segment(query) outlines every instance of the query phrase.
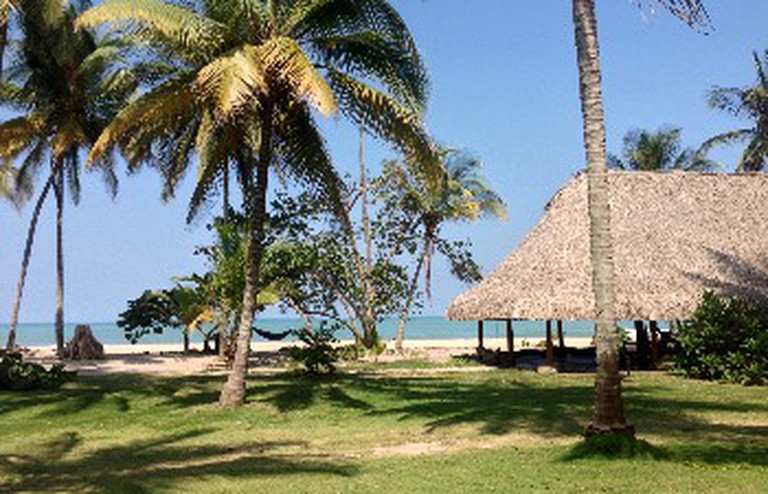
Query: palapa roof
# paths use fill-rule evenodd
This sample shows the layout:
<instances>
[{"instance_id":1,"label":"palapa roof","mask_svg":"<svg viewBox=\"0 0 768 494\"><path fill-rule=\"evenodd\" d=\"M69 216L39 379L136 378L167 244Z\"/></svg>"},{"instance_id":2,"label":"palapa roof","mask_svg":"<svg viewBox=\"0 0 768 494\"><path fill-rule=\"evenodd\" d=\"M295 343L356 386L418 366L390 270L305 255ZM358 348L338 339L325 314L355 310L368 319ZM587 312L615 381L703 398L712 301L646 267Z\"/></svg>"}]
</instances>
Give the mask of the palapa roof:
<instances>
[{"instance_id":1,"label":"palapa roof","mask_svg":"<svg viewBox=\"0 0 768 494\"><path fill-rule=\"evenodd\" d=\"M632 172L609 172L611 223L614 245L617 319L666 320L689 318L706 289L728 296L742 296L768 307L768 173L739 174L676 172ZM456 298L447 312L450 319L595 320L594 301L591 284L586 174L580 173L558 191L547 206L545 215L517 248L482 282Z\"/></svg>"}]
</instances>

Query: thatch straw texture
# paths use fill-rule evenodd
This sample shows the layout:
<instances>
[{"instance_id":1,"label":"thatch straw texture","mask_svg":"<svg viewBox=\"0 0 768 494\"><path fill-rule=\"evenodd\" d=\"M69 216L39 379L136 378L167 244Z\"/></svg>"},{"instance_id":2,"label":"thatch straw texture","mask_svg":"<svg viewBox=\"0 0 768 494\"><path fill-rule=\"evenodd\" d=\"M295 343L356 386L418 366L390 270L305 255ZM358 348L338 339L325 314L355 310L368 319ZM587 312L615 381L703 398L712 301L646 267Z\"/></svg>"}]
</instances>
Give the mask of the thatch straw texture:
<instances>
[{"instance_id":1,"label":"thatch straw texture","mask_svg":"<svg viewBox=\"0 0 768 494\"><path fill-rule=\"evenodd\" d=\"M609 172L611 214L617 293L617 315L618 319L667 320L688 318L706 290L730 296L741 296L768 306L768 174L759 173L734 175L713 173L674 172ZM547 206L545 216L517 248L481 283L455 299L447 312L451 319L591 320L595 318L590 265L586 174L579 174L557 193Z\"/></svg>"}]
</instances>

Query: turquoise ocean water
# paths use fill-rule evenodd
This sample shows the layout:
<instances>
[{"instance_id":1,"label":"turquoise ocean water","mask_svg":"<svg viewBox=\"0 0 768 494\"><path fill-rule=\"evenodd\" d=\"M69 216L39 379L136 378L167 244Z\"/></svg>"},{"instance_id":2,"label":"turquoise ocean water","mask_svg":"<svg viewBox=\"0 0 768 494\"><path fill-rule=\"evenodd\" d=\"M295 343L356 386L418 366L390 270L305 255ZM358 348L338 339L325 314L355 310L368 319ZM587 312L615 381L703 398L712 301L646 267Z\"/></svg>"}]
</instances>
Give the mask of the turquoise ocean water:
<instances>
[{"instance_id":1,"label":"turquoise ocean water","mask_svg":"<svg viewBox=\"0 0 768 494\"><path fill-rule=\"evenodd\" d=\"M410 320L406 329L406 339L448 339L477 338L477 323L473 321L451 321L439 316L417 316ZM17 332L17 343L22 346L48 345L55 343L53 323L27 323L19 325ZM91 322L90 325L96 337L104 344L127 344L123 331L115 323L105 322ZM514 325L515 337L532 340L532 343L545 338L545 323L538 321L516 321ZM275 318L271 319L257 319L256 327L274 332L280 332L289 329L302 327L302 321L297 318ZM593 333L593 324L589 322L564 322L564 332L566 337L591 337ZM180 330L171 328L160 334L150 334L141 339L139 343L179 343L181 339ZM501 321L486 321L484 327L485 338L505 338L505 323ZM397 318L387 318L381 324L379 329L382 340L390 340L395 338L397 327ZM7 324L0 324L0 346L4 346L7 338L8 328ZM353 335L347 330L341 330L336 333L338 339L351 339ZM67 340L73 335L75 324L65 324L65 336ZM202 342L202 336L198 333L192 336L192 342ZM260 337L254 334L253 341L265 341Z\"/></svg>"}]
</instances>

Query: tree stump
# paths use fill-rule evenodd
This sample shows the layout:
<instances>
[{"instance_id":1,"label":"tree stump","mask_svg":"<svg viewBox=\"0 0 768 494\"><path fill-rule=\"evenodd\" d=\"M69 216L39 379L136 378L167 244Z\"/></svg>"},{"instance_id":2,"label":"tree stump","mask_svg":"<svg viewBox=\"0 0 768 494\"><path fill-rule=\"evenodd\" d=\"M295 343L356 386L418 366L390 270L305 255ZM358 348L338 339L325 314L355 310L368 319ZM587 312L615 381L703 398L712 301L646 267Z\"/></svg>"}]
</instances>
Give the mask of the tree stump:
<instances>
[{"instance_id":1,"label":"tree stump","mask_svg":"<svg viewBox=\"0 0 768 494\"><path fill-rule=\"evenodd\" d=\"M105 358L103 345L93 335L90 326L86 325L79 325L75 327L75 335L66 346L64 353L64 358L72 360L101 360Z\"/></svg>"}]
</instances>

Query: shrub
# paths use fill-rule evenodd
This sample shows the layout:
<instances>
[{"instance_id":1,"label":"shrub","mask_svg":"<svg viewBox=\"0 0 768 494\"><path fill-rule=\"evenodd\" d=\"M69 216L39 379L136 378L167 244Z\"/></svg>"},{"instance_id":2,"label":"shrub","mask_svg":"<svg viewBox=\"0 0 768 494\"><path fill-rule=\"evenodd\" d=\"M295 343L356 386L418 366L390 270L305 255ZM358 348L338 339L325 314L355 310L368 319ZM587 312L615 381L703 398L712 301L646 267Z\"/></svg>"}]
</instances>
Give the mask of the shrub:
<instances>
[{"instance_id":1,"label":"shrub","mask_svg":"<svg viewBox=\"0 0 768 494\"><path fill-rule=\"evenodd\" d=\"M298 362L303 365L308 373L317 375L334 373L336 369L335 364L338 360L338 351L332 346L336 341L333 328L322 326L316 330L303 329L297 332L297 336L306 346L294 348L291 353L291 357Z\"/></svg>"},{"instance_id":2,"label":"shrub","mask_svg":"<svg viewBox=\"0 0 768 494\"><path fill-rule=\"evenodd\" d=\"M60 364L53 365L49 371L41 365L29 362L23 362L21 354L17 353L11 353L4 356L0 362L0 390L35 390L39 389L52 390L57 389L66 382L71 380L75 373L63 371L64 365Z\"/></svg>"},{"instance_id":3,"label":"shrub","mask_svg":"<svg viewBox=\"0 0 768 494\"><path fill-rule=\"evenodd\" d=\"M768 377L768 313L743 300L721 298L709 292L704 295L691 320L680 327L680 351L677 357L677 368L688 377L711 380L721 380L746 384L762 384Z\"/></svg>"}]
</instances>

